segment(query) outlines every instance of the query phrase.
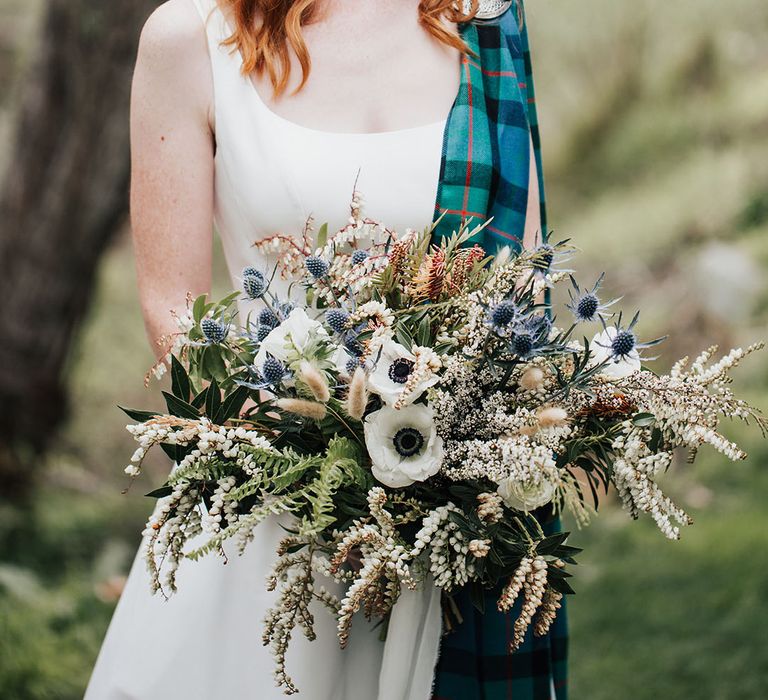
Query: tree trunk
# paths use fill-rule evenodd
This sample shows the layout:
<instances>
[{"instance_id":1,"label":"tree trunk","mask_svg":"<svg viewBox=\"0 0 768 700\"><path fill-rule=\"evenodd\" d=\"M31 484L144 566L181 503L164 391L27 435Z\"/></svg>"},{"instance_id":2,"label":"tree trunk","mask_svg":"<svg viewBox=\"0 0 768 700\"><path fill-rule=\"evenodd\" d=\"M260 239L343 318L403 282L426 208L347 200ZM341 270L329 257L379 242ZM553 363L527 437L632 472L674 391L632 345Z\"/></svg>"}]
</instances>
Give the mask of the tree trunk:
<instances>
[{"instance_id":1,"label":"tree trunk","mask_svg":"<svg viewBox=\"0 0 768 700\"><path fill-rule=\"evenodd\" d=\"M126 220L130 164L128 119L131 77L140 27L157 2L150 0L48 0L37 55L22 86L18 122L0 199L0 448L0 494L8 498L22 493L32 480L34 463L40 459L66 414L66 391L63 372L74 333L89 306L97 264L109 240Z\"/></svg>"}]
</instances>

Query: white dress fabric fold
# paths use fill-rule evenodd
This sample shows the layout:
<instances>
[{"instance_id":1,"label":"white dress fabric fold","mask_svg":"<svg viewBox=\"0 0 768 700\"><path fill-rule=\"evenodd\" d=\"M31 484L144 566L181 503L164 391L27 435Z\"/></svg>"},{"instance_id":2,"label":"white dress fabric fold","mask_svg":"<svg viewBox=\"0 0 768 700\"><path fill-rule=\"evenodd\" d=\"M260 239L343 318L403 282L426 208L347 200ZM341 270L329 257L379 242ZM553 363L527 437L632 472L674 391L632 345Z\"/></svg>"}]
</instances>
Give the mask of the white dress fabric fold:
<instances>
[{"instance_id":1,"label":"white dress fabric fold","mask_svg":"<svg viewBox=\"0 0 768 700\"><path fill-rule=\"evenodd\" d=\"M254 253L253 242L278 233L299 235L311 214L316 227L327 221L331 231L346 224L354 184L364 197L365 213L400 231L428 226L433 218L446 120L413 128L365 134L320 131L296 124L275 114L260 97L250 79L240 73L240 53L219 45L232 31L214 0L194 0L205 26L213 76L216 141L214 226L220 236L233 286L239 286L241 270L248 265L270 271L277 260ZM216 554L180 564L177 592L167 600L150 592L149 577L139 550L106 635L84 700L207 700L211 698L277 700L286 697L273 681L273 660L261 641L264 614L276 597L264 585L283 531L274 517L255 528L255 537L241 557L231 550L226 564ZM338 646L334 621L324 609L315 608L318 639L309 643L297 629L288 652L288 670L299 689L298 700L429 700L439 646L441 618L439 592L431 589L403 592L393 611L386 642L380 641L380 630L359 614L354 621L348 647L343 651ZM288 283L276 278L273 291L286 295ZM242 315L248 314L250 302L240 302Z\"/></svg>"}]
</instances>

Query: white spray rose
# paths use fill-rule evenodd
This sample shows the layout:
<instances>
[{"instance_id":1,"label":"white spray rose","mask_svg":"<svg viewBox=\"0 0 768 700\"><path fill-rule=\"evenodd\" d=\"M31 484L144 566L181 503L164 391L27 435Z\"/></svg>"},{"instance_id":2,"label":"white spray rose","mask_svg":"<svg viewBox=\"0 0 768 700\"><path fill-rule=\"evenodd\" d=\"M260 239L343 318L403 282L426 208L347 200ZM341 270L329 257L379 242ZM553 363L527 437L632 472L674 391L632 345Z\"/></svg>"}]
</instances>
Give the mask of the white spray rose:
<instances>
[{"instance_id":1,"label":"white spray rose","mask_svg":"<svg viewBox=\"0 0 768 700\"><path fill-rule=\"evenodd\" d=\"M254 361L255 365L260 368L266 359L268 353L284 363L294 350L301 355L311 340L317 336L329 337L327 332L320 322L309 317L303 308L296 308L291 311L287 318L269 333L261 343Z\"/></svg>"},{"instance_id":2,"label":"white spray rose","mask_svg":"<svg viewBox=\"0 0 768 700\"><path fill-rule=\"evenodd\" d=\"M526 483L510 477L501 482L498 487L497 492L508 507L513 509L527 512L543 506L551 502L555 495L557 487L553 481L543 478L537 483L532 480Z\"/></svg>"}]
</instances>

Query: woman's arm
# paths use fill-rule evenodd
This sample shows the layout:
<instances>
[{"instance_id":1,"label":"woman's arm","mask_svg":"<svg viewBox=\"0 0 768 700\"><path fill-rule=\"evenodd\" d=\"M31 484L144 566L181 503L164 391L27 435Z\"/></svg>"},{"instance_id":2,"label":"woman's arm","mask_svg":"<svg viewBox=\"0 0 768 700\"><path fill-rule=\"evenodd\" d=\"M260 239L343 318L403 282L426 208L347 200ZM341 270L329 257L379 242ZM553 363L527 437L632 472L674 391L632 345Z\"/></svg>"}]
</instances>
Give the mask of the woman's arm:
<instances>
[{"instance_id":1,"label":"woman's arm","mask_svg":"<svg viewBox=\"0 0 768 700\"><path fill-rule=\"evenodd\" d=\"M213 173L214 144L212 116L213 95L211 69L203 24L193 5L186 0L171 0L157 8L147 21L141 34L132 87L130 118L131 161L130 216L140 301L147 333L157 358L165 354L157 342L162 336L177 331L170 310L185 310L187 292L195 295L210 292L212 263Z\"/></svg>"}]
</instances>

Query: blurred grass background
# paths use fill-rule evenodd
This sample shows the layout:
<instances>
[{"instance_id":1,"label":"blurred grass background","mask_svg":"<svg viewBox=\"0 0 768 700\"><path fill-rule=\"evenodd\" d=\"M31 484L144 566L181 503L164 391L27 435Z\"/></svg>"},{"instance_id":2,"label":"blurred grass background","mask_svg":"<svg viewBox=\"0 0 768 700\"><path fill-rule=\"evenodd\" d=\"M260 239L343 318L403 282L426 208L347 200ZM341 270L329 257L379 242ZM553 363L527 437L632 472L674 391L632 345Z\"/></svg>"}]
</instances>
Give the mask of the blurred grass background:
<instances>
[{"instance_id":1,"label":"blurred grass background","mask_svg":"<svg viewBox=\"0 0 768 700\"><path fill-rule=\"evenodd\" d=\"M663 371L676 359L718 341L725 349L767 337L768 301L768 6L764 0L599 1L529 0L527 6L543 140L550 222L557 238L569 237L584 251L574 262L584 284L605 270L607 293L624 293L624 309L642 308L641 336L672 335L654 366ZM740 439L751 454L746 463L732 464L706 451L694 470L682 463L666 478L666 485L697 521L679 543L668 543L648 520L634 523L608 498L594 526L573 534L572 543L585 547L569 606L571 629L571 690L574 700L633 699L759 700L768 696L768 510L768 448L756 431L727 424L727 435ZM130 243L126 232L104 258L90 315L68 365L74 412L46 467L45 486L29 510L0 508L0 697L10 700L70 700L81 696L151 503L140 495L160 483L168 466L160 460L127 496L122 469L133 448L116 405L153 406L141 379L151 361L138 307ZM36 29L40 0L0 0L0 164L7 156L9 118ZM754 357L736 374L739 391L757 405L768 409L768 361ZM225 291L227 283L220 255L217 264L217 291Z\"/></svg>"}]
</instances>

